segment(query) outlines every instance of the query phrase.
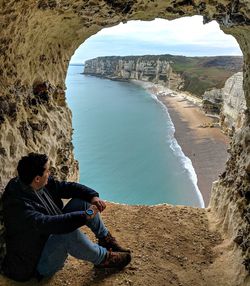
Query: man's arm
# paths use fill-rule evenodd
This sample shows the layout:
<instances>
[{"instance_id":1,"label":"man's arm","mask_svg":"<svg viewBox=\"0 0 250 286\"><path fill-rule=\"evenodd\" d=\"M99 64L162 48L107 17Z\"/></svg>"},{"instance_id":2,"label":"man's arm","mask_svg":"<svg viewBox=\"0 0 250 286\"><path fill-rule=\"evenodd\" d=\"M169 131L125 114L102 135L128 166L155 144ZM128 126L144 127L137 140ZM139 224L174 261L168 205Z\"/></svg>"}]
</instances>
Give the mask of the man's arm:
<instances>
[{"instance_id":1,"label":"man's arm","mask_svg":"<svg viewBox=\"0 0 250 286\"><path fill-rule=\"evenodd\" d=\"M66 199L73 198L80 198L85 200L89 202L95 197L99 197L99 194L94 190L84 185L78 183L72 182L58 181L53 178L54 177L49 177L48 183L46 186L50 193L60 198Z\"/></svg>"},{"instance_id":2,"label":"man's arm","mask_svg":"<svg viewBox=\"0 0 250 286\"><path fill-rule=\"evenodd\" d=\"M94 218L99 211L95 205L91 205L88 210L92 210L93 215L87 215L85 211L76 211L68 213L56 215L46 215L40 212L35 210L31 207L27 208L25 212L25 218L26 222L39 231L43 233L48 235L53 234L62 234L71 232L75 230L85 224L86 224L87 220Z\"/></svg>"},{"instance_id":3,"label":"man's arm","mask_svg":"<svg viewBox=\"0 0 250 286\"><path fill-rule=\"evenodd\" d=\"M59 234L68 233L73 231L82 226L86 223L86 214L82 211L77 211L69 213L56 215L45 215L39 212L31 210L30 210L25 213L27 223L29 224L40 232L47 235L54 234Z\"/></svg>"},{"instance_id":4,"label":"man's arm","mask_svg":"<svg viewBox=\"0 0 250 286\"><path fill-rule=\"evenodd\" d=\"M36 231L45 235L69 233L86 224L87 220L92 219L99 211L95 205L92 205L88 208L93 210L93 215L91 216L87 215L85 211L74 211L69 213L54 215L47 215L36 209L33 202L32 203L26 202L22 200L17 200L15 199L9 202L5 202L4 209L4 223L8 229L8 233L12 235L23 232L27 229Z\"/></svg>"}]
</instances>

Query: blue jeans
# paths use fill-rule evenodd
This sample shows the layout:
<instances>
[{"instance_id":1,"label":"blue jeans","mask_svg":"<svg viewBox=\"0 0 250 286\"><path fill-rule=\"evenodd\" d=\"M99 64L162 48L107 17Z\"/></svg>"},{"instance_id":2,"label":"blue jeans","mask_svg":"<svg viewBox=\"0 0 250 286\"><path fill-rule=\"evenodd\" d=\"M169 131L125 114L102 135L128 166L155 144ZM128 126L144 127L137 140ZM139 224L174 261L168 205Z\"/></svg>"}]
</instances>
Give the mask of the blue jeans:
<instances>
[{"instance_id":1,"label":"blue jeans","mask_svg":"<svg viewBox=\"0 0 250 286\"><path fill-rule=\"evenodd\" d=\"M38 273L43 276L50 276L59 270L64 266L64 263L67 258L68 254L79 259L89 261L95 264L100 264L105 257L107 250L104 248L90 241L88 237L78 229L74 231L69 233L56 235L56 234L50 235L45 245L38 263L37 268ZM99 213L92 219L87 221L86 225L93 231L97 238L101 238L107 235L108 231L101 219ZM83 200L74 198L69 201L66 205L63 210L64 213L80 210L85 210L89 208L90 204Z\"/></svg>"}]
</instances>

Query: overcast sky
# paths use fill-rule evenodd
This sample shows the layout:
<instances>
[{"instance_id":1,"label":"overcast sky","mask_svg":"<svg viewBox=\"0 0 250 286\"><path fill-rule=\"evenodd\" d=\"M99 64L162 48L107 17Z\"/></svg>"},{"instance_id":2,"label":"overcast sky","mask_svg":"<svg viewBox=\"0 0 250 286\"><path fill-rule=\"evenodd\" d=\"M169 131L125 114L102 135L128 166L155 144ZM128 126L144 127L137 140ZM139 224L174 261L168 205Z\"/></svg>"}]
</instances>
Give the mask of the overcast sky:
<instances>
[{"instance_id":1,"label":"overcast sky","mask_svg":"<svg viewBox=\"0 0 250 286\"><path fill-rule=\"evenodd\" d=\"M193 16L170 21L161 19L156 19L153 21L130 21L125 24L120 23L119 25L109 28L104 29L99 32L88 39L77 49L71 59L71 63L83 63L85 60L100 56L121 55L119 56L130 55L161 54L167 54L191 56L233 55L242 55L241 51L237 42L231 35L226 35L220 29L218 24L214 21L207 24L203 25L201 16Z\"/></svg>"}]
</instances>

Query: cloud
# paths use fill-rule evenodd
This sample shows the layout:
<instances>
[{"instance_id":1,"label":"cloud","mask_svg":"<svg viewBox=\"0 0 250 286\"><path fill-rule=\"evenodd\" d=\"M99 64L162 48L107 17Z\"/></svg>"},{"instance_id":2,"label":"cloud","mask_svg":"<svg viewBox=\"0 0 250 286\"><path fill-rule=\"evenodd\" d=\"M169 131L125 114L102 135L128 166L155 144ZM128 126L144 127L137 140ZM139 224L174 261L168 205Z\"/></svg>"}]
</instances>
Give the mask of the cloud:
<instances>
[{"instance_id":1,"label":"cloud","mask_svg":"<svg viewBox=\"0 0 250 286\"><path fill-rule=\"evenodd\" d=\"M235 38L230 35L226 35L219 27L218 23L213 21L203 26L202 16L194 16L192 17L186 17L170 21L162 19L156 19L153 21L130 21L125 24L121 23L113 27L104 29L88 39L81 45L72 58L71 62L82 62L90 58L107 55L119 55L162 54L180 54L188 56L217 55L243 55Z\"/></svg>"}]
</instances>

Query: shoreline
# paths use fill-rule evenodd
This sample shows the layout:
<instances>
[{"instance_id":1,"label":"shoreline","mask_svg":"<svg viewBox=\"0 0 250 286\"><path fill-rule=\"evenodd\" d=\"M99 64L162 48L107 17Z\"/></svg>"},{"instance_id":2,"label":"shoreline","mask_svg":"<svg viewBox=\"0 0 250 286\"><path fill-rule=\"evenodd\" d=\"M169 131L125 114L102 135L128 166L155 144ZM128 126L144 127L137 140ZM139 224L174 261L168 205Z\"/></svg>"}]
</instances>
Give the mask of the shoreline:
<instances>
[{"instance_id":1,"label":"shoreline","mask_svg":"<svg viewBox=\"0 0 250 286\"><path fill-rule=\"evenodd\" d=\"M230 141L228 137L224 135L216 122L216 118L206 115L201 109L201 99L195 97L182 92L173 91L160 85L148 82L133 80L133 82L141 86L157 97L158 100L166 107L169 114L174 125L175 131L174 136L181 148L185 156L189 158L197 176L197 184L206 208L209 204L211 193L212 183L218 179L219 174L223 172L228 155L227 152L227 147Z\"/></svg>"},{"instance_id":2,"label":"shoreline","mask_svg":"<svg viewBox=\"0 0 250 286\"><path fill-rule=\"evenodd\" d=\"M188 156L184 153L182 148L178 142L175 135L176 130L175 129L175 125L173 122L169 112L168 111L167 106L154 94L152 94L152 97L160 104L161 104L168 116L173 126L173 136L171 146L172 144L175 146L173 150L178 153L178 155L184 164L184 168L188 171L189 175L190 178L193 183L200 205L199 207L201 208L205 208L205 204L202 193L201 192L198 186L198 178L192 162Z\"/></svg>"}]
</instances>

